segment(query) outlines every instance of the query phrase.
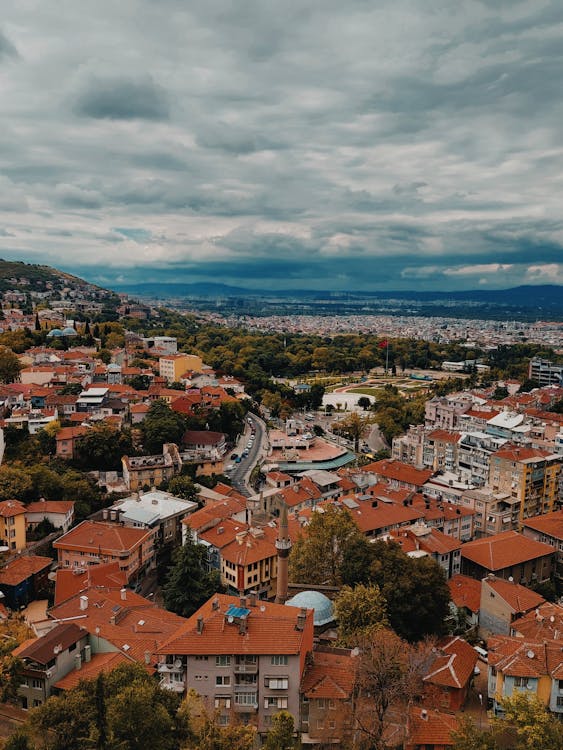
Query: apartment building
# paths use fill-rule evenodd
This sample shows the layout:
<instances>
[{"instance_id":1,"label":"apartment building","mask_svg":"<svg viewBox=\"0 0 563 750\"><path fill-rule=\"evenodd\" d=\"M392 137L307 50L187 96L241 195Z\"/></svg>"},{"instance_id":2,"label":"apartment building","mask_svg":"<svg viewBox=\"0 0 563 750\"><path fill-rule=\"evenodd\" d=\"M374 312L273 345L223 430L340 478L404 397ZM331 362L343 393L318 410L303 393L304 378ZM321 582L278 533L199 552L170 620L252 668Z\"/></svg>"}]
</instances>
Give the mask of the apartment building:
<instances>
[{"instance_id":1,"label":"apartment building","mask_svg":"<svg viewBox=\"0 0 563 750\"><path fill-rule=\"evenodd\" d=\"M128 581L136 580L155 566L155 551L154 547L155 529L132 528L104 522L85 520L65 534L53 543L53 548L57 550L60 567L77 569L118 560L120 570L126 573Z\"/></svg>"},{"instance_id":2,"label":"apartment building","mask_svg":"<svg viewBox=\"0 0 563 750\"><path fill-rule=\"evenodd\" d=\"M123 482L129 490L134 492L156 486L180 473L183 462L177 447L174 443L165 443L162 455L153 455L132 457L126 456L122 457Z\"/></svg>"},{"instance_id":3,"label":"apartment building","mask_svg":"<svg viewBox=\"0 0 563 750\"><path fill-rule=\"evenodd\" d=\"M161 659L158 669L166 685L173 685L175 690L183 693L191 689L197 692L211 711L216 711L220 725L227 725L236 720L255 725L259 733L265 733L270 728L273 716L282 708L293 715L296 726L300 726L301 714L300 688L305 672L308 658L313 650L313 611L265 602L252 595L240 598L217 594L201 607L171 639L158 648Z\"/></svg>"},{"instance_id":4,"label":"apartment building","mask_svg":"<svg viewBox=\"0 0 563 750\"><path fill-rule=\"evenodd\" d=\"M20 502L16 500L7 500L0 502L0 547L5 546L11 552L17 552L26 548L26 535L25 506Z\"/></svg>"},{"instance_id":5,"label":"apartment building","mask_svg":"<svg viewBox=\"0 0 563 750\"><path fill-rule=\"evenodd\" d=\"M507 444L493 454L491 458L488 483L494 492L503 492L520 501L520 515L519 522L521 527L525 519L544 514L553 510L558 494L561 469L561 456L545 450L511 444Z\"/></svg>"},{"instance_id":6,"label":"apartment building","mask_svg":"<svg viewBox=\"0 0 563 750\"><path fill-rule=\"evenodd\" d=\"M496 492L488 486L484 486L477 489L467 490L462 493L459 501L462 506L474 511L474 529L476 537L490 536L506 531L519 529L520 510L521 504L519 499L506 492Z\"/></svg>"},{"instance_id":7,"label":"apartment building","mask_svg":"<svg viewBox=\"0 0 563 750\"><path fill-rule=\"evenodd\" d=\"M180 354L169 354L159 358L159 373L160 377L165 378L168 383L176 382L180 381L181 377L189 370L200 372L203 366L202 360L198 355Z\"/></svg>"},{"instance_id":8,"label":"apartment building","mask_svg":"<svg viewBox=\"0 0 563 750\"><path fill-rule=\"evenodd\" d=\"M548 360L540 358L534 358L530 360L528 372L528 377L540 386L555 385L563 386L563 364L556 364Z\"/></svg>"},{"instance_id":9,"label":"apartment building","mask_svg":"<svg viewBox=\"0 0 563 750\"><path fill-rule=\"evenodd\" d=\"M523 524L522 533L527 537L550 545L557 550L555 575L560 584L563 580L563 510L560 510L533 518L526 519Z\"/></svg>"}]
</instances>

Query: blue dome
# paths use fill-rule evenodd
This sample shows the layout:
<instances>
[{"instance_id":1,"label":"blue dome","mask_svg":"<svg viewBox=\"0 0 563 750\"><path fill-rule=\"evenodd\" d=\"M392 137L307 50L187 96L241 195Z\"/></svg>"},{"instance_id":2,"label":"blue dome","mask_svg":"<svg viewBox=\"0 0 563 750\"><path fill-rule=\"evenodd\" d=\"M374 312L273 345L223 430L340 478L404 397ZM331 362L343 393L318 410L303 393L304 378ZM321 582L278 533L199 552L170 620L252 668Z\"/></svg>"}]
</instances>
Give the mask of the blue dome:
<instances>
[{"instance_id":1,"label":"blue dome","mask_svg":"<svg viewBox=\"0 0 563 750\"><path fill-rule=\"evenodd\" d=\"M77 335L77 333L75 329L71 327L65 327L62 331L62 335L65 336L73 336Z\"/></svg>"},{"instance_id":2,"label":"blue dome","mask_svg":"<svg viewBox=\"0 0 563 750\"><path fill-rule=\"evenodd\" d=\"M310 609L314 609L314 626L321 626L329 623L334 620L334 606L330 599L323 594L313 590L301 591L285 603L289 606Z\"/></svg>"},{"instance_id":3,"label":"blue dome","mask_svg":"<svg viewBox=\"0 0 563 750\"><path fill-rule=\"evenodd\" d=\"M53 328L47 335L47 337L59 337L64 335L62 330L58 328Z\"/></svg>"}]
</instances>

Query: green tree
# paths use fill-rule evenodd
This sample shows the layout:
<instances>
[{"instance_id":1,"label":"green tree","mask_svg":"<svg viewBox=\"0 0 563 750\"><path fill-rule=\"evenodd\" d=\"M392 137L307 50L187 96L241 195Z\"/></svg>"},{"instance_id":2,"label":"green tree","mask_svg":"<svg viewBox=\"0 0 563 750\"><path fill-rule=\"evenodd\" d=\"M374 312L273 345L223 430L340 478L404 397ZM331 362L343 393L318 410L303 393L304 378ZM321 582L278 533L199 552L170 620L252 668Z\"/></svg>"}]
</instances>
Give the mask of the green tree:
<instances>
[{"instance_id":1,"label":"green tree","mask_svg":"<svg viewBox=\"0 0 563 750\"><path fill-rule=\"evenodd\" d=\"M65 691L59 696L53 696L40 706L33 710L30 716L30 722L33 730L49 738L48 745L49 750L81 750L90 744L94 727L95 713L94 706L89 696L80 690Z\"/></svg>"},{"instance_id":2,"label":"green tree","mask_svg":"<svg viewBox=\"0 0 563 750\"><path fill-rule=\"evenodd\" d=\"M27 732L23 730L18 730L8 738L3 746L3 750L33 750L33 745Z\"/></svg>"},{"instance_id":3,"label":"green tree","mask_svg":"<svg viewBox=\"0 0 563 750\"><path fill-rule=\"evenodd\" d=\"M180 443L186 428L186 423L183 416L171 410L169 406L162 400L157 400L152 403L142 424L143 440L144 447L147 452L156 454L162 452L163 443Z\"/></svg>"},{"instance_id":4,"label":"green tree","mask_svg":"<svg viewBox=\"0 0 563 750\"><path fill-rule=\"evenodd\" d=\"M332 425L333 431L347 436L354 444L354 450L357 452L359 448L359 442L367 426L372 420L368 417L361 417L357 412L352 412L347 416Z\"/></svg>"},{"instance_id":5,"label":"green tree","mask_svg":"<svg viewBox=\"0 0 563 750\"><path fill-rule=\"evenodd\" d=\"M371 406L371 400L366 396L361 396L358 400L358 406L360 406L364 411L370 408Z\"/></svg>"},{"instance_id":6,"label":"green tree","mask_svg":"<svg viewBox=\"0 0 563 750\"><path fill-rule=\"evenodd\" d=\"M206 548L202 545L197 545L189 534L186 543L181 547L176 549L173 554L173 564L169 571L168 579L163 589L163 596L166 609L184 617L189 617L206 601L215 593L221 590L220 577L217 571L206 572Z\"/></svg>"},{"instance_id":7,"label":"green tree","mask_svg":"<svg viewBox=\"0 0 563 750\"><path fill-rule=\"evenodd\" d=\"M22 366L18 358L11 348L4 346L0 346L0 383L11 383L18 380Z\"/></svg>"},{"instance_id":8,"label":"green tree","mask_svg":"<svg viewBox=\"0 0 563 750\"><path fill-rule=\"evenodd\" d=\"M198 501L198 490L192 479L188 476L184 475L180 475L171 478L168 482L166 487L167 491L177 497L196 502Z\"/></svg>"},{"instance_id":9,"label":"green tree","mask_svg":"<svg viewBox=\"0 0 563 750\"><path fill-rule=\"evenodd\" d=\"M126 687L107 701L107 715L109 732L114 746L124 750L145 750L149 748L153 750L173 750L177 745L175 735L175 725L174 720L165 706L159 699L159 687L150 684L134 684Z\"/></svg>"},{"instance_id":10,"label":"green tree","mask_svg":"<svg viewBox=\"0 0 563 750\"><path fill-rule=\"evenodd\" d=\"M452 733L453 745L453 750L497 750L498 746L494 734L489 730L482 730L478 729L473 720L467 716L459 718L459 726L457 730Z\"/></svg>"},{"instance_id":11,"label":"green tree","mask_svg":"<svg viewBox=\"0 0 563 750\"><path fill-rule=\"evenodd\" d=\"M4 465L0 466L0 500L22 500L30 493L33 487L32 481L27 471L19 466L15 465Z\"/></svg>"},{"instance_id":12,"label":"green tree","mask_svg":"<svg viewBox=\"0 0 563 750\"><path fill-rule=\"evenodd\" d=\"M252 725L244 725L234 722L224 727L218 724L219 710L212 713L207 710L201 698L194 690L190 690L181 705L178 713L180 722L186 733L186 739L182 746L183 750L252 750L256 742L255 729Z\"/></svg>"},{"instance_id":13,"label":"green tree","mask_svg":"<svg viewBox=\"0 0 563 750\"><path fill-rule=\"evenodd\" d=\"M363 536L349 512L334 505L329 505L324 508L324 512L313 512L306 537L299 537L293 547L290 557L290 570L291 580L311 584L326 584L336 586L342 583L342 562L348 550L356 544Z\"/></svg>"},{"instance_id":14,"label":"green tree","mask_svg":"<svg viewBox=\"0 0 563 750\"><path fill-rule=\"evenodd\" d=\"M76 441L76 460L79 465L90 470L116 470L121 468L121 458L125 455L131 455L133 448L130 435L119 430L105 422L101 422L92 427Z\"/></svg>"},{"instance_id":15,"label":"green tree","mask_svg":"<svg viewBox=\"0 0 563 750\"><path fill-rule=\"evenodd\" d=\"M272 725L266 736L263 746L263 750L292 750L297 747L297 741L295 737L294 717L287 711L283 710L275 714L272 718Z\"/></svg>"},{"instance_id":16,"label":"green tree","mask_svg":"<svg viewBox=\"0 0 563 750\"><path fill-rule=\"evenodd\" d=\"M338 627L339 641L346 646L355 646L359 640L364 639L376 630L388 625L386 610L386 602L378 587L372 584L366 585L360 584L355 587L344 586L335 600L335 611Z\"/></svg>"},{"instance_id":17,"label":"green tree","mask_svg":"<svg viewBox=\"0 0 563 750\"><path fill-rule=\"evenodd\" d=\"M505 698L501 703L504 714L503 718L496 721L495 731L499 733L513 730L515 734L515 742L511 747L515 750L536 750L540 748L548 748L559 749L563 748L563 724L556 719L538 699L535 695L528 695L524 693L517 692L510 697Z\"/></svg>"}]
</instances>

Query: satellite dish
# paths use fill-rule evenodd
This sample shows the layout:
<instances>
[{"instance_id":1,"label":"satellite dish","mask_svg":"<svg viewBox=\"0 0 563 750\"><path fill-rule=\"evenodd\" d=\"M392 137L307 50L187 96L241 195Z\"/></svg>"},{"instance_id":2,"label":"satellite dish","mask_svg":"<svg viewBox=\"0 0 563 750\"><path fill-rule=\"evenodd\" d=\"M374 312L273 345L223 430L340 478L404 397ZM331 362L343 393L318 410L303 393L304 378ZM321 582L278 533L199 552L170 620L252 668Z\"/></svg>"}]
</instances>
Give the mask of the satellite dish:
<instances>
[{"instance_id":1,"label":"satellite dish","mask_svg":"<svg viewBox=\"0 0 563 750\"><path fill-rule=\"evenodd\" d=\"M234 617L231 615L229 615L228 617L228 621L231 625L234 621Z\"/></svg>"},{"instance_id":2,"label":"satellite dish","mask_svg":"<svg viewBox=\"0 0 563 750\"><path fill-rule=\"evenodd\" d=\"M555 622L555 618L552 614L550 617L550 622L553 623Z\"/></svg>"},{"instance_id":3,"label":"satellite dish","mask_svg":"<svg viewBox=\"0 0 563 750\"><path fill-rule=\"evenodd\" d=\"M530 659L536 658L535 657L535 653L531 650L530 649L527 653L527 657Z\"/></svg>"},{"instance_id":4,"label":"satellite dish","mask_svg":"<svg viewBox=\"0 0 563 750\"><path fill-rule=\"evenodd\" d=\"M182 664L182 662L180 659L176 659L174 662L174 667L177 669L181 668Z\"/></svg>"}]
</instances>

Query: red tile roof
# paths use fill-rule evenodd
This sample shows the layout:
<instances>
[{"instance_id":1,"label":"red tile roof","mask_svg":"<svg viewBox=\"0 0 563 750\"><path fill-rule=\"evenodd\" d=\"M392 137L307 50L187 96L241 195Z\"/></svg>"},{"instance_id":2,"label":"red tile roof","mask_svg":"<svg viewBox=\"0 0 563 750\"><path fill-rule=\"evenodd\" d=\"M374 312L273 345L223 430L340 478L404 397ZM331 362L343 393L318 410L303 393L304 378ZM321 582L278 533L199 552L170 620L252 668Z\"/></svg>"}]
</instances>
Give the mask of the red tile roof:
<instances>
[{"instance_id":1,"label":"red tile roof","mask_svg":"<svg viewBox=\"0 0 563 750\"><path fill-rule=\"evenodd\" d=\"M58 441L75 439L87 433L89 428L81 426L77 427L64 427L57 432L56 436L56 440ZM87 415L81 414L77 414L72 416L77 416L80 420L84 420Z\"/></svg>"},{"instance_id":2,"label":"red tile roof","mask_svg":"<svg viewBox=\"0 0 563 750\"><path fill-rule=\"evenodd\" d=\"M545 600L542 596L524 586L517 583L497 578L487 577L482 583L491 589L508 604L515 614L525 613L541 605Z\"/></svg>"},{"instance_id":3,"label":"red tile roof","mask_svg":"<svg viewBox=\"0 0 563 750\"><path fill-rule=\"evenodd\" d=\"M55 549L85 550L83 551L93 550L98 551L102 554L113 554L125 551L130 551L150 537L152 532L147 530L96 521L85 520L65 534L52 544Z\"/></svg>"},{"instance_id":4,"label":"red tile roof","mask_svg":"<svg viewBox=\"0 0 563 750\"><path fill-rule=\"evenodd\" d=\"M17 500L6 500L0 502L0 516L4 518L8 518L17 516L25 513L25 507L22 503Z\"/></svg>"},{"instance_id":5,"label":"red tile roof","mask_svg":"<svg viewBox=\"0 0 563 750\"><path fill-rule=\"evenodd\" d=\"M48 513L63 514L65 515L74 508L74 501L42 501L29 503L25 508L26 513Z\"/></svg>"},{"instance_id":6,"label":"red tile roof","mask_svg":"<svg viewBox=\"0 0 563 750\"><path fill-rule=\"evenodd\" d=\"M309 699L323 699L347 700L353 694L358 660L343 649L330 652L319 650L313 652L311 664L307 666L301 685L301 692Z\"/></svg>"},{"instance_id":7,"label":"red tile roof","mask_svg":"<svg viewBox=\"0 0 563 750\"><path fill-rule=\"evenodd\" d=\"M122 589L127 583L127 575L125 571L120 570L118 561L91 566L85 569L70 569L60 568L56 571L55 592L54 604L57 605L81 592L87 591L90 587L110 589Z\"/></svg>"},{"instance_id":8,"label":"red tile roof","mask_svg":"<svg viewBox=\"0 0 563 750\"><path fill-rule=\"evenodd\" d=\"M246 632L242 632L237 622L231 624L227 622L226 612L230 606L240 607L240 599L232 596L217 594L209 600L185 623L177 634L160 647L159 654L197 655L244 654L298 654L312 642L313 628L313 610L307 610L306 623L303 630L297 629L296 625L300 612L297 608L260 601L253 607L249 606L250 611L246 623ZM203 620L202 631L198 634L198 620L201 616ZM213 602L217 602L218 606L215 610Z\"/></svg>"},{"instance_id":9,"label":"red tile roof","mask_svg":"<svg viewBox=\"0 0 563 750\"><path fill-rule=\"evenodd\" d=\"M557 511L524 520L523 525L534 530L558 540L563 540L563 509Z\"/></svg>"},{"instance_id":10,"label":"red tile roof","mask_svg":"<svg viewBox=\"0 0 563 750\"><path fill-rule=\"evenodd\" d=\"M451 443L458 443L461 437L461 433L456 432L452 432L441 429L437 429L428 434L428 440L435 441Z\"/></svg>"},{"instance_id":11,"label":"red tile roof","mask_svg":"<svg viewBox=\"0 0 563 750\"><path fill-rule=\"evenodd\" d=\"M460 574L456 574L448 580L448 585L452 602L459 608L465 607L474 613L478 613L480 608L481 586L481 581Z\"/></svg>"},{"instance_id":12,"label":"red tile roof","mask_svg":"<svg viewBox=\"0 0 563 750\"><path fill-rule=\"evenodd\" d=\"M362 471L374 473L385 478L420 487L426 483L434 473L433 470L417 469L410 465L393 459L384 459L382 460L368 464L362 468Z\"/></svg>"},{"instance_id":13,"label":"red tile roof","mask_svg":"<svg viewBox=\"0 0 563 750\"><path fill-rule=\"evenodd\" d=\"M15 586L32 576L48 568L53 564L53 560L48 557L29 555L22 555L7 563L4 567L0 569L0 584L11 586Z\"/></svg>"},{"instance_id":14,"label":"red tile roof","mask_svg":"<svg viewBox=\"0 0 563 750\"><path fill-rule=\"evenodd\" d=\"M458 719L453 715L442 713L435 709L427 709L418 706L409 708L408 719L408 737L406 747L415 747L438 746L451 747L454 743L451 735L458 727Z\"/></svg>"},{"instance_id":15,"label":"red tile roof","mask_svg":"<svg viewBox=\"0 0 563 750\"><path fill-rule=\"evenodd\" d=\"M478 659L478 655L474 648L458 636L442 638L437 644L436 648L438 652L437 656L423 679L424 682L440 686L461 689L467 686L473 674L473 671Z\"/></svg>"},{"instance_id":16,"label":"red tile roof","mask_svg":"<svg viewBox=\"0 0 563 750\"><path fill-rule=\"evenodd\" d=\"M80 670L74 669L54 685L55 689L70 690L78 686L80 680L93 680L102 672L106 673L111 671L121 664L134 661L132 658L120 652L110 652L93 654L89 662L83 662Z\"/></svg>"},{"instance_id":17,"label":"red tile roof","mask_svg":"<svg viewBox=\"0 0 563 750\"><path fill-rule=\"evenodd\" d=\"M551 554L556 552L553 547L527 538L515 531L507 531L492 536L479 539L463 544L461 550L462 557L492 572L502 570L508 567Z\"/></svg>"},{"instance_id":18,"label":"red tile roof","mask_svg":"<svg viewBox=\"0 0 563 750\"><path fill-rule=\"evenodd\" d=\"M52 660L57 652L55 648L61 645L61 650L64 651L71 645L76 643L87 635L87 631L75 623L62 623L57 625L45 635L22 644L17 650L17 654L14 652L20 659L27 659L45 665Z\"/></svg>"},{"instance_id":19,"label":"red tile roof","mask_svg":"<svg viewBox=\"0 0 563 750\"><path fill-rule=\"evenodd\" d=\"M239 533L231 543L222 548L221 553L221 558L226 561L238 566L247 566L251 564L277 556L277 551L275 545L275 541L277 537L277 530L270 527L266 527L262 529L251 529Z\"/></svg>"},{"instance_id":20,"label":"red tile roof","mask_svg":"<svg viewBox=\"0 0 563 750\"><path fill-rule=\"evenodd\" d=\"M548 602L544 602L537 609L514 620L511 624L512 631L527 639L543 641L544 640L563 640L563 607L558 604Z\"/></svg>"},{"instance_id":21,"label":"red tile roof","mask_svg":"<svg viewBox=\"0 0 563 750\"><path fill-rule=\"evenodd\" d=\"M526 446L506 445L492 454L492 457L499 458L512 462L518 462L531 459L542 459L552 454L548 451Z\"/></svg>"}]
</instances>

